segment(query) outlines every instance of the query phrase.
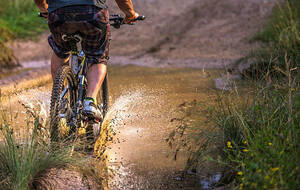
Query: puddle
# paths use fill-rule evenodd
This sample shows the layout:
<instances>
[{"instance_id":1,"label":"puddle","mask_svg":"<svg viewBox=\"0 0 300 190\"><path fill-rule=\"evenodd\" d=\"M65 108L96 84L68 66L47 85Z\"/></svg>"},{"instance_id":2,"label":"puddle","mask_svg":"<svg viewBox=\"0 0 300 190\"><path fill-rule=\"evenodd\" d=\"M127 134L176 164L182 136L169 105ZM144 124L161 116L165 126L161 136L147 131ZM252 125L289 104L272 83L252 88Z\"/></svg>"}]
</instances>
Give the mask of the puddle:
<instances>
[{"instance_id":1,"label":"puddle","mask_svg":"<svg viewBox=\"0 0 300 190\"><path fill-rule=\"evenodd\" d=\"M222 177L222 173L217 173L213 175L206 179L200 179L200 182L202 189L206 190L207 189L211 189L215 187L215 185L216 185L220 182Z\"/></svg>"},{"instance_id":2,"label":"puddle","mask_svg":"<svg viewBox=\"0 0 300 190\"><path fill-rule=\"evenodd\" d=\"M173 152L166 143L166 139L175 126L170 120L178 115L178 105L195 100L210 103L214 101L215 92L214 79L218 77L222 71L215 70L211 70L167 68L154 68L131 66L125 66L119 67L113 66L109 68L109 80L110 108L106 118L104 124L110 132L105 134L100 145L105 150L105 154L101 155L103 158L107 156L106 163L109 173L108 181L109 189L117 190L126 189L176 189L198 189L202 187L209 186L219 180L217 175L211 179L199 181L196 183L191 183L184 179L176 181L177 173L184 170L187 157L185 152L180 152L176 161L173 158ZM19 101L33 108L39 106L43 108L39 115L49 116L49 110L51 86L50 84L44 87L25 91L20 94L11 97L10 101L6 101L6 105L10 105L12 110L17 111L25 111L19 103ZM18 126L25 122L23 117L19 122ZM114 137L110 143L103 145L105 141L109 141L113 137Z\"/></svg>"}]
</instances>

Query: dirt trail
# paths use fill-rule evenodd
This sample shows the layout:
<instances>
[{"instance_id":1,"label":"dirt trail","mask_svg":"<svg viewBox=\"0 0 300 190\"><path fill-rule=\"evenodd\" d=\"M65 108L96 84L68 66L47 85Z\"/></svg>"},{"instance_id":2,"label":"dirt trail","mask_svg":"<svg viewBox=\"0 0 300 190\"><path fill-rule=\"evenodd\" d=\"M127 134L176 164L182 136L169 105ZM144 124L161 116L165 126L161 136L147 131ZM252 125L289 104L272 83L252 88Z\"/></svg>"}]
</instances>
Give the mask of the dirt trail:
<instances>
[{"instance_id":1,"label":"dirt trail","mask_svg":"<svg viewBox=\"0 0 300 190\"><path fill-rule=\"evenodd\" d=\"M209 68L223 68L231 65L238 59L249 53L249 51L258 45L247 43L251 37L263 24L277 0L190 0L182 2L181 0L140 0L134 2L136 11L147 16L146 21L139 23L134 26L124 26L119 30L112 29L111 58L110 65L122 65L133 64L142 66L157 67L167 67L171 66L180 67ZM34 41L18 41L8 45L13 49L22 66L26 68L49 67L49 61L44 61L50 59L50 49L47 42L47 38L48 34L46 33ZM4 88L2 84L8 83L17 86L24 76L29 76L29 72L14 78L4 79L0 80L0 88ZM109 5L111 14L120 12L114 1L109 1ZM40 76L41 79L50 77L48 72L48 77ZM13 74L19 74L20 69L18 72Z\"/></svg>"},{"instance_id":2,"label":"dirt trail","mask_svg":"<svg viewBox=\"0 0 300 190\"><path fill-rule=\"evenodd\" d=\"M189 62L193 62L192 66L201 66L210 67L210 64L219 65L229 64L248 53L257 44L249 44L248 41L255 32L261 27L273 6L278 0L190 0L182 2L181 0L139 0L134 2L136 11L147 16L147 20L134 26L125 26L118 30L113 30L112 34L111 57L120 56L125 56L131 58L126 62L133 59L149 57L158 59L162 62L158 64L168 66L180 62L180 64L189 66ZM23 62L34 60L40 60L49 59L49 49L46 38L47 34L41 36L39 41L33 42L17 42L11 45L15 51L16 56ZM109 1L109 5L111 14L120 12L114 1ZM112 64L118 64L113 61Z\"/></svg>"},{"instance_id":3,"label":"dirt trail","mask_svg":"<svg viewBox=\"0 0 300 190\"><path fill-rule=\"evenodd\" d=\"M189 59L194 58L226 60L234 60L246 54L253 45L247 43L253 34L261 25L269 13L275 1L255 0L189 0L183 2L179 0L151 1L144 0L136 2L136 9L149 17L145 23L132 28L128 27L123 31L117 31L114 35L113 47L114 46L113 52L119 55L128 54L130 55L135 54L140 55L144 53L151 54L158 58L167 59ZM121 48L125 45L126 48Z\"/></svg>"}]
</instances>

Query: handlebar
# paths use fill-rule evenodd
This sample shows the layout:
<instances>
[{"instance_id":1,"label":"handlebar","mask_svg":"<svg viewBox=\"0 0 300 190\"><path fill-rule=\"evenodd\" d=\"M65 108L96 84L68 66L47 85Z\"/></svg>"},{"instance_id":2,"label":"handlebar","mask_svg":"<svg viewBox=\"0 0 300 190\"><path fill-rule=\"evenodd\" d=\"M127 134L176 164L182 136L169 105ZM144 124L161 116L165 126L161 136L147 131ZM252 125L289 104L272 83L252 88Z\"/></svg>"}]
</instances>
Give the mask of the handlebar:
<instances>
[{"instance_id":1,"label":"handlebar","mask_svg":"<svg viewBox=\"0 0 300 190\"><path fill-rule=\"evenodd\" d=\"M125 18L119 15L110 15L109 22L110 20L110 23L114 28L119 29L121 25L126 24L123 22ZM146 17L142 15L140 16L139 16L133 21L142 21L146 19ZM43 18L47 18L48 17L48 13L42 13L40 12L38 16Z\"/></svg>"},{"instance_id":2,"label":"handlebar","mask_svg":"<svg viewBox=\"0 0 300 190\"><path fill-rule=\"evenodd\" d=\"M110 15L109 21L110 21L111 26L112 26L117 29L119 29L121 25L126 24L123 22L125 18L119 15ZM146 17L142 15L140 16L139 16L134 20L137 21L142 21L146 19Z\"/></svg>"}]
</instances>

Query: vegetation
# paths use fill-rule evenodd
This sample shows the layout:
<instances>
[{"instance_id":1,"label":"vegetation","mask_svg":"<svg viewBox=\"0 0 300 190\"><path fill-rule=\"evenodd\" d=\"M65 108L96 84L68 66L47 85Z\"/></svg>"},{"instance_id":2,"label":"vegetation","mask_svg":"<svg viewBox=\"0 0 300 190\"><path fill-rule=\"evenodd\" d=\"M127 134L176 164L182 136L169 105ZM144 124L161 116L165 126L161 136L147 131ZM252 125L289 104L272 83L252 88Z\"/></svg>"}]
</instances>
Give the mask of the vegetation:
<instances>
[{"instance_id":1,"label":"vegetation","mask_svg":"<svg viewBox=\"0 0 300 190\"><path fill-rule=\"evenodd\" d=\"M246 59L251 59L253 63L251 67L248 71L248 75L256 79L266 78L270 77L274 79L284 77L284 75L281 71L285 69L286 58L290 61L290 67L294 68L299 66L300 58L300 1L296 0L289 0L282 5L275 8L266 26L263 31L258 33L253 39L265 42L265 47L257 50L251 55ZM298 69L296 72L299 73Z\"/></svg>"},{"instance_id":2,"label":"vegetation","mask_svg":"<svg viewBox=\"0 0 300 190\"><path fill-rule=\"evenodd\" d=\"M14 66L17 63L13 56L12 52L5 44L8 40L12 39L21 38L34 37L38 34L44 32L47 27L45 20L42 19L37 16L38 10L34 5L34 1L30 0L12 0L8 1L4 0L0 0L0 67L6 68L10 66Z\"/></svg>"},{"instance_id":3,"label":"vegetation","mask_svg":"<svg viewBox=\"0 0 300 190\"><path fill-rule=\"evenodd\" d=\"M56 143L50 143L49 133L46 128L49 122L45 122L38 116L38 112L33 111L26 108L30 117L26 118L27 127L18 131L14 128L15 124L9 124L17 118L11 116L10 112L1 111L2 117L0 125L0 189L15 190L42 189L54 189L57 180L52 180L60 177L54 176L50 171L55 170L73 170L77 171L79 175L83 175L87 180L89 185L95 186L101 189L101 179L99 176L98 171L95 170L95 166L91 159L87 159L84 152L74 151L74 147L78 147L78 145L67 141ZM8 121L7 118L11 118ZM6 116L7 114L11 117Z\"/></svg>"},{"instance_id":4,"label":"vegetation","mask_svg":"<svg viewBox=\"0 0 300 190\"><path fill-rule=\"evenodd\" d=\"M219 107L216 113L216 125L222 132L222 144L221 148L224 153L225 163L229 165L237 176L235 183L240 185L241 188L250 189L255 189L259 188L266 189L295 189L299 186L300 176L299 168L300 156L300 130L299 126L300 120L299 113L300 107L298 87L292 86L283 87L285 86L272 85L267 87L259 87L253 103L244 105L242 100L227 97L219 100ZM219 141L216 137L213 141Z\"/></svg>"},{"instance_id":5,"label":"vegetation","mask_svg":"<svg viewBox=\"0 0 300 190\"><path fill-rule=\"evenodd\" d=\"M290 0L275 9L264 31L255 36L255 40L260 40L266 43L264 48L258 50L251 56L253 64L247 75L254 79L254 93L249 94L249 99L245 100L245 94L241 95L238 91L225 92L217 98L218 106L211 109L212 122L215 127L207 130L199 130L199 121L195 120L195 116L199 116L202 105L197 102L190 104L186 110L187 115L180 123L177 132L184 141L180 140L192 153L188 163L189 167L199 166L204 161L211 161L225 167L228 172L222 182L231 183L234 189L297 189L300 185L300 170L299 166L300 160L300 98L299 85L300 41L300 0ZM191 135L184 135L188 129L192 130ZM197 145L193 147L187 144Z\"/></svg>"},{"instance_id":6,"label":"vegetation","mask_svg":"<svg viewBox=\"0 0 300 190\"><path fill-rule=\"evenodd\" d=\"M34 4L34 1L30 0L12 0L10 1L0 0L0 28L1 34L0 39L5 40L9 39L7 37L14 38L20 38L33 37L40 33L44 32L47 27L45 20L38 17L38 10Z\"/></svg>"}]
</instances>

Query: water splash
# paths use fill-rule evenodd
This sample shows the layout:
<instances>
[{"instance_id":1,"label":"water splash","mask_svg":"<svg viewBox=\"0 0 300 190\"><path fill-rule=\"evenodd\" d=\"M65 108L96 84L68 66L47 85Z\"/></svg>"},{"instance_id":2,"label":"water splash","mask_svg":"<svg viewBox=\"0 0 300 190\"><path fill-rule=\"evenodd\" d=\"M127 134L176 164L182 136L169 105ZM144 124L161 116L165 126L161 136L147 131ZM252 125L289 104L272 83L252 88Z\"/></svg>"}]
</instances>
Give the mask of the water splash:
<instances>
[{"instance_id":1,"label":"water splash","mask_svg":"<svg viewBox=\"0 0 300 190\"><path fill-rule=\"evenodd\" d=\"M142 119L141 113L143 114L148 113L147 106L148 104L158 105L160 100L157 96L158 92L150 89L143 88L139 88L139 89L132 91L126 93L119 96L114 102L110 108L106 116L102 126L103 129L100 136L95 145L96 149L96 155L106 159L107 163L108 171L108 184L111 189L131 189L137 186L133 187L134 182L129 180L134 178L135 173L131 170L131 166L126 165L126 168L123 164L123 160L118 157L121 156L117 154L115 149L111 149L108 145L108 141L117 144L126 141L126 136L131 135L135 136L137 131L142 131L142 129L135 126L126 126L125 128L126 123L131 121L138 117L140 119ZM123 133L120 135L114 136L119 133Z\"/></svg>"},{"instance_id":2,"label":"water splash","mask_svg":"<svg viewBox=\"0 0 300 190\"><path fill-rule=\"evenodd\" d=\"M116 99L114 103L110 108L107 114L103 123L107 123L108 120L110 124L115 127L121 125L123 120L130 117L135 114L136 114L132 107L134 107L139 104L143 101L143 97L145 97L145 93L141 90L138 90L133 92L129 92L126 94L121 95L120 97Z\"/></svg>"},{"instance_id":3,"label":"water splash","mask_svg":"<svg viewBox=\"0 0 300 190\"><path fill-rule=\"evenodd\" d=\"M22 105L26 107L27 110L28 108L30 112L31 111L38 114L40 118L42 118L45 123L48 119L50 114L49 112L50 108L50 99L51 93L43 88L38 88L40 89L32 89L27 91L26 93L18 94L18 102Z\"/></svg>"},{"instance_id":4,"label":"water splash","mask_svg":"<svg viewBox=\"0 0 300 190\"><path fill-rule=\"evenodd\" d=\"M108 112L105 117L101 127L101 130L100 135L95 144L94 153L97 157L103 157L104 152L107 150L107 146L108 142L112 142L113 141L113 137L117 134L117 131L120 131L120 127L123 126L124 122L125 119L131 117L134 113L133 108L135 104L141 101L143 96L143 92L139 90L133 92L129 92L120 96L120 97L115 100L114 104L110 107Z\"/></svg>"}]
</instances>

